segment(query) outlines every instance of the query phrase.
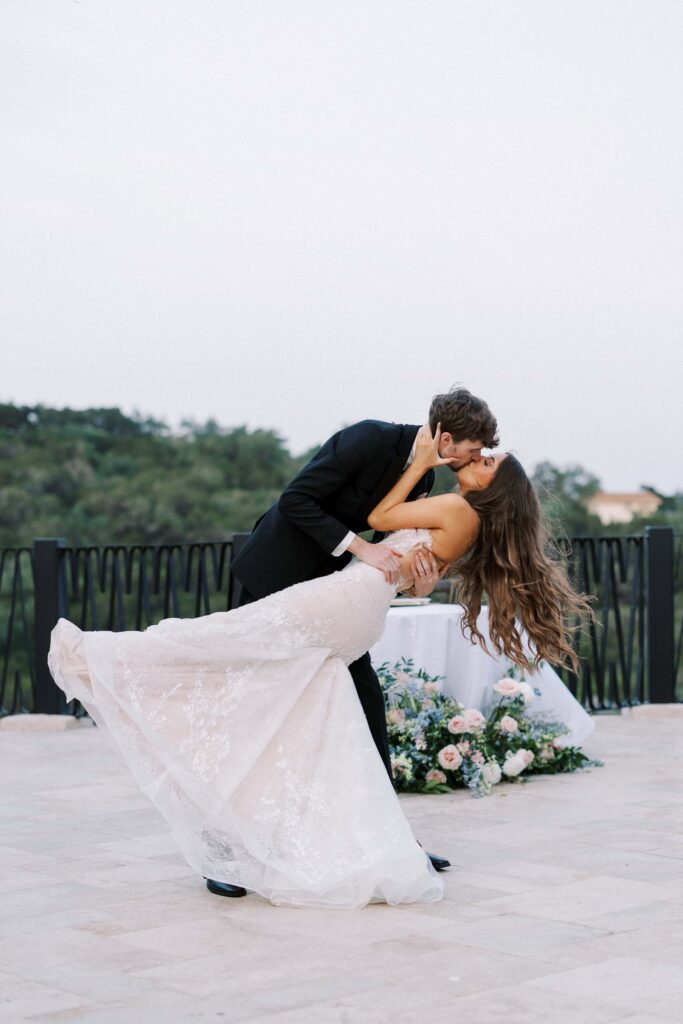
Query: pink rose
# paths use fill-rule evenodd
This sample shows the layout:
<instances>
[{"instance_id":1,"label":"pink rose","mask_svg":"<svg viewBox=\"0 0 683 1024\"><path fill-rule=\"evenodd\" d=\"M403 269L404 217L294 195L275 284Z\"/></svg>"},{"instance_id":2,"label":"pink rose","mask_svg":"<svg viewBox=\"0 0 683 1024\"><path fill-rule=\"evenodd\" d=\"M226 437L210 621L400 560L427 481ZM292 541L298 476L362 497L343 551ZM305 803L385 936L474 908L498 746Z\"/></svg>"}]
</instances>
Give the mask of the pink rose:
<instances>
[{"instance_id":1,"label":"pink rose","mask_svg":"<svg viewBox=\"0 0 683 1024\"><path fill-rule=\"evenodd\" d=\"M478 709L471 708L464 710L465 728L465 732L477 732L482 730L486 722L484 715Z\"/></svg>"},{"instance_id":2,"label":"pink rose","mask_svg":"<svg viewBox=\"0 0 683 1024\"><path fill-rule=\"evenodd\" d=\"M438 694L440 692L440 688L438 683L430 682L425 683L423 688L426 695L431 696Z\"/></svg>"},{"instance_id":3,"label":"pink rose","mask_svg":"<svg viewBox=\"0 0 683 1024\"><path fill-rule=\"evenodd\" d=\"M411 679L410 675L406 672L402 670L396 672L395 680L405 686L410 683Z\"/></svg>"},{"instance_id":4,"label":"pink rose","mask_svg":"<svg viewBox=\"0 0 683 1024\"><path fill-rule=\"evenodd\" d=\"M455 745L449 744L440 750L437 755L438 761L442 768L452 770L457 770L462 763L462 756Z\"/></svg>"},{"instance_id":5,"label":"pink rose","mask_svg":"<svg viewBox=\"0 0 683 1024\"><path fill-rule=\"evenodd\" d=\"M520 694L520 688L518 683L509 678L504 678L493 685L493 690L502 696L514 697Z\"/></svg>"},{"instance_id":6,"label":"pink rose","mask_svg":"<svg viewBox=\"0 0 683 1024\"><path fill-rule=\"evenodd\" d=\"M502 732L507 733L511 735L517 732L519 727L516 719L509 715L505 715L500 720L498 724L498 729Z\"/></svg>"},{"instance_id":7,"label":"pink rose","mask_svg":"<svg viewBox=\"0 0 683 1024\"><path fill-rule=\"evenodd\" d=\"M526 766L530 765L533 761L535 757L534 753L529 750L524 748L520 748L518 752L524 762Z\"/></svg>"},{"instance_id":8,"label":"pink rose","mask_svg":"<svg viewBox=\"0 0 683 1024\"><path fill-rule=\"evenodd\" d=\"M448 731L454 734L465 732L466 722L464 715L456 715L450 719L447 725Z\"/></svg>"},{"instance_id":9,"label":"pink rose","mask_svg":"<svg viewBox=\"0 0 683 1024\"><path fill-rule=\"evenodd\" d=\"M432 769L427 773L426 778L426 782L432 782L440 784L447 784L447 778L443 771L436 769Z\"/></svg>"},{"instance_id":10,"label":"pink rose","mask_svg":"<svg viewBox=\"0 0 683 1024\"><path fill-rule=\"evenodd\" d=\"M392 708L387 712L387 717L390 724L394 726L400 727L405 724L405 714L403 710L399 708Z\"/></svg>"}]
</instances>

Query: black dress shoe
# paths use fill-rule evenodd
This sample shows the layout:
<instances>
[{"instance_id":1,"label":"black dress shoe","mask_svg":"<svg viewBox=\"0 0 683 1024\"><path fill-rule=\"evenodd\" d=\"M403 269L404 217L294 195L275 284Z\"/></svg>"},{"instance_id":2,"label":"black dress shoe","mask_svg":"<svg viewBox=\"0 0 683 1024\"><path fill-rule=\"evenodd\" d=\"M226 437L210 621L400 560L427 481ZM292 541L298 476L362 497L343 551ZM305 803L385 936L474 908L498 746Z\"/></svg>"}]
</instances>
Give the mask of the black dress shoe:
<instances>
[{"instance_id":1,"label":"black dress shoe","mask_svg":"<svg viewBox=\"0 0 683 1024\"><path fill-rule=\"evenodd\" d=\"M206 878L207 889L212 893L226 897L244 897L247 893L246 889L240 886L222 882Z\"/></svg>"},{"instance_id":2,"label":"black dress shoe","mask_svg":"<svg viewBox=\"0 0 683 1024\"><path fill-rule=\"evenodd\" d=\"M443 871L451 866L451 862L445 858L430 853L426 853L436 871Z\"/></svg>"}]
</instances>

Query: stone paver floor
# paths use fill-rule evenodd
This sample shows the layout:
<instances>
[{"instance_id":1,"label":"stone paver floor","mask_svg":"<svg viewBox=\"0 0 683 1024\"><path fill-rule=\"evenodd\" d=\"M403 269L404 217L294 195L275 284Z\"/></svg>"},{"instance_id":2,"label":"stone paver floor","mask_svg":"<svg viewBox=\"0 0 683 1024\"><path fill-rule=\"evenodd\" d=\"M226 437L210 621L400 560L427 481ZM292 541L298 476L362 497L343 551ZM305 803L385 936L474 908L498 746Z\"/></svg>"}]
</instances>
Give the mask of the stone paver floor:
<instances>
[{"instance_id":1,"label":"stone paver floor","mask_svg":"<svg viewBox=\"0 0 683 1024\"><path fill-rule=\"evenodd\" d=\"M0 866L0 1020L97 1024L180 1024L184 1021L382 1024L473 1021L477 1024L573 1024L661 1024L683 1020L683 716L640 709L634 713L600 717L587 751L606 760L603 769L497 787L490 797L477 800L466 794L403 797L405 809L424 845L453 860L443 904L397 908L376 905L354 913L278 909L253 896L233 901L212 896L180 856L157 810L143 797L99 730L87 724L58 733L0 728L2 788Z\"/></svg>"}]
</instances>

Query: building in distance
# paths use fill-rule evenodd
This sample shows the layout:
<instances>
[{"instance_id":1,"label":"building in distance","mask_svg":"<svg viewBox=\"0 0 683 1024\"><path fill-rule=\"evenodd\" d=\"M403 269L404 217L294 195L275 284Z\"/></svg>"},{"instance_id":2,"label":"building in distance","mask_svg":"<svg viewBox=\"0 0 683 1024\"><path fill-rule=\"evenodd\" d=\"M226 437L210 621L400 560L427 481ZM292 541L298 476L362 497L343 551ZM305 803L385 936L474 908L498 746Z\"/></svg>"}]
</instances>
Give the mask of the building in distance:
<instances>
[{"instance_id":1,"label":"building in distance","mask_svg":"<svg viewBox=\"0 0 683 1024\"><path fill-rule=\"evenodd\" d=\"M587 500L586 504L589 512L598 516L603 526L615 523L627 523L637 516L642 517L649 517L656 513L662 502L661 497L649 491L643 491L636 493L609 493L602 491L597 491Z\"/></svg>"}]
</instances>

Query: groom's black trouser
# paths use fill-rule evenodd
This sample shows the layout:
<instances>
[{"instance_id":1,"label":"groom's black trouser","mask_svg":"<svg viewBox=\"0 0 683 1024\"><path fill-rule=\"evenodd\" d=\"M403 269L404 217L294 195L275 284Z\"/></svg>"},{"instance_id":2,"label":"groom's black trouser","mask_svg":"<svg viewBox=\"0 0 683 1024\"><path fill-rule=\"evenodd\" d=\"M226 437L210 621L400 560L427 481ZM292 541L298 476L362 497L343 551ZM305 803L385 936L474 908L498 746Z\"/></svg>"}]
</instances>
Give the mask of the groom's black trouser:
<instances>
[{"instance_id":1,"label":"groom's black trouser","mask_svg":"<svg viewBox=\"0 0 683 1024\"><path fill-rule=\"evenodd\" d=\"M381 686L372 666L369 653L367 653L349 666L349 671L353 679L358 696L379 754L393 784L386 720L385 705ZM243 587L239 600L239 607L257 600Z\"/></svg>"}]
</instances>

